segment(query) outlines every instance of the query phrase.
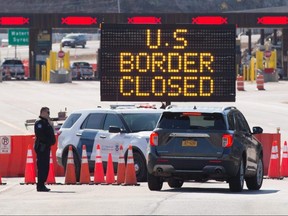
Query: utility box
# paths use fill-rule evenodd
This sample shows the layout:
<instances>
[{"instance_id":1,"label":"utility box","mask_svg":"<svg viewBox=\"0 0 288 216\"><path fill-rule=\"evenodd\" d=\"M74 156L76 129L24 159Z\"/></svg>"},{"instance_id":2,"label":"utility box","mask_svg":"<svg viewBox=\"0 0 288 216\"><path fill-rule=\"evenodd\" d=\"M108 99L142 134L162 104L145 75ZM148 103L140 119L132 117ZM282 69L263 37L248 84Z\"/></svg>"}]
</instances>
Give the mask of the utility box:
<instances>
[{"instance_id":1,"label":"utility box","mask_svg":"<svg viewBox=\"0 0 288 216\"><path fill-rule=\"evenodd\" d=\"M63 69L55 70L51 70L50 73L50 83L72 83L72 78L71 74L68 70L61 68Z\"/></svg>"},{"instance_id":2,"label":"utility box","mask_svg":"<svg viewBox=\"0 0 288 216\"><path fill-rule=\"evenodd\" d=\"M263 72L264 82L278 82L278 75L277 71L273 69L273 71L266 71L264 70Z\"/></svg>"}]
</instances>

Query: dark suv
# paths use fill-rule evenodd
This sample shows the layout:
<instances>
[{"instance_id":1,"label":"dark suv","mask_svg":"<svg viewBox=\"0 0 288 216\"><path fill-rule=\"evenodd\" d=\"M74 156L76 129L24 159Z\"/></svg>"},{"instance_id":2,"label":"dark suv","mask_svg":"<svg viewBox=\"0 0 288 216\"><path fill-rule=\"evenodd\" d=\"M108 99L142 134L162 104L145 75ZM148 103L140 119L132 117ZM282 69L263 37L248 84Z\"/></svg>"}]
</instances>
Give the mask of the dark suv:
<instances>
[{"instance_id":1,"label":"dark suv","mask_svg":"<svg viewBox=\"0 0 288 216\"><path fill-rule=\"evenodd\" d=\"M86 44L86 39L85 35L81 34L69 34L65 36L61 41L62 47L68 46L72 48L75 48L77 46L82 46L82 48L85 48Z\"/></svg>"},{"instance_id":2,"label":"dark suv","mask_svg":"<svg viewBox=\"0 0 288 216\"><path fill-rule=\"evenodd\" d=\"M263 132L262 127L253 127L253 132L251 132L248 124L242 113L234 107L219 108L209 107L196 107L180 108L175 107L164 111L156 127L150 137L150 144L147 154L147 166L148 172L147 176L148 186L150 190L161 190L165 180L171 188L178 188L182 187L184 181L188 181L193 180L199 182L204 182L208 180L225 181L229 183L230 191L237 192L243 191L244 179L249 190L258 190L261 188L263 179L263 155L262 144L252 135Z\"/></svg>"}]
</instances>

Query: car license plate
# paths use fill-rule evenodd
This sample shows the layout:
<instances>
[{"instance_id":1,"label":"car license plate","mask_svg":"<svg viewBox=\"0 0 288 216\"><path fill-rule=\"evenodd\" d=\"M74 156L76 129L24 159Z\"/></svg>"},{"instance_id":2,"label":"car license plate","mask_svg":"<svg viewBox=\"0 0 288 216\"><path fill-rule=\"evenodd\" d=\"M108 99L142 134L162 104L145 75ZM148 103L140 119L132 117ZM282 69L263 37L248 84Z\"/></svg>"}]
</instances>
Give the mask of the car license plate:
<instances>
[{"instance_id":1,"label":"car license plate","mask_svg":"<svg viewBox=\"0 0 288 216\"><path fill-rule=\"evenodd\" d=\"M186 147L190 147L188 146L192 147L196 147L197 145L197 141L193 140L183 140L182 142L182 146Z\"/></svg>"}]
</instances>

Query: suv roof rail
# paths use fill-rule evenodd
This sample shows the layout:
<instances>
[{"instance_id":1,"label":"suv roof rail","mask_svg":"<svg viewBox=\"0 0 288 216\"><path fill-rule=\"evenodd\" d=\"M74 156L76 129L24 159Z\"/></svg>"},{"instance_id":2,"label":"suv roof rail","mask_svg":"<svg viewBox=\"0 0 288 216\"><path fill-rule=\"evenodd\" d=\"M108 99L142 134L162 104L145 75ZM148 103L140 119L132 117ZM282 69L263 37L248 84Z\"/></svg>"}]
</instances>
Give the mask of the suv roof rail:
<instances>
[{"instance_id":1,"label":"suv roof rail","mask_svg":"<svg viewBox=\"0 0 288 216\"><path fill-rule=\"evenodd\" d=\"M114 104L116 105L112 104L110 105L110 109L122 109L135 108L135 105L133 104Z\"/></svg>"},{"instance_id":2,"label":"suv roof rail","mask_svg":"<svg viewBox=\"0 0 288 216\"><path fill-rule=\"evenodd\" d=\"M225 110L238 109L234 106L229 106L227 107L223 107L222 110L225 111Z\"/></svg>"},{"instance_id":3,"label":"suv roof rail","mask_svg":"<svg viewBox=\"0 0 288 216\"><path fill-rule=\"evenodd\" d=\"M174 108L179 106L176 105L169 105L164 109L169 109Z\"/></svg>"}]
</instances>

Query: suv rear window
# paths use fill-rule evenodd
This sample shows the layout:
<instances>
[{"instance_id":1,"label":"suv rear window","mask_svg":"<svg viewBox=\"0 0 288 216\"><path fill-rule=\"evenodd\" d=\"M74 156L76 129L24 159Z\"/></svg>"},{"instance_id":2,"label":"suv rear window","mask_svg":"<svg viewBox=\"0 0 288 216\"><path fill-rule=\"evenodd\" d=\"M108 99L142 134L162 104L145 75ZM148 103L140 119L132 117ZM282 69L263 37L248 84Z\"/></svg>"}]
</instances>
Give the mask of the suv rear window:
<instances>
[{"instance_id":1,"label":"suv rear window","mask_svg":"<svg viewBox=\"0 0 288 216\"><path fill-rule=\"evenodd\" d=\"M15 65L20 64L18 65L23 65L22 61L20 60L16 60L12 59L14 60L5 60L3 63L3 65L8 64Z\"/></svg>"},{"instance_id":2,"label":"suv rear window","mask_svg":"<svg viewBox=\"0 0 288 216\"><path fill-rule=\"evenodd\" d=\"M72 66L75 67L79 66L80 67L88 67L91 65L87 62L74 62Z\"/></svg>"},{"instance_id":3,"label":"suv rear window","mask_svg":"<svg viewBox=\"0 0 288 216\"><path fill-rule=\"evenodd\" d=\"M81 115L82 114L75 113L73 114L71 114L66 120L62 126L62 128L71 128L74 124L79 118Z\"/></svg>"},{"instance_id":4,"label":"suv rear window","mask_svg":"<svg viewBox=\"0 0 288 216\"><path fill-rule=\"evenodd\" d=\"M202 113L194 112L196 113L190 112L164 112L161 118L158 126L159 128L168 129L203 129L220 130L224 130L227 128L226 127L222 114L218 113Z\"/></svg>"}]
</instances>

